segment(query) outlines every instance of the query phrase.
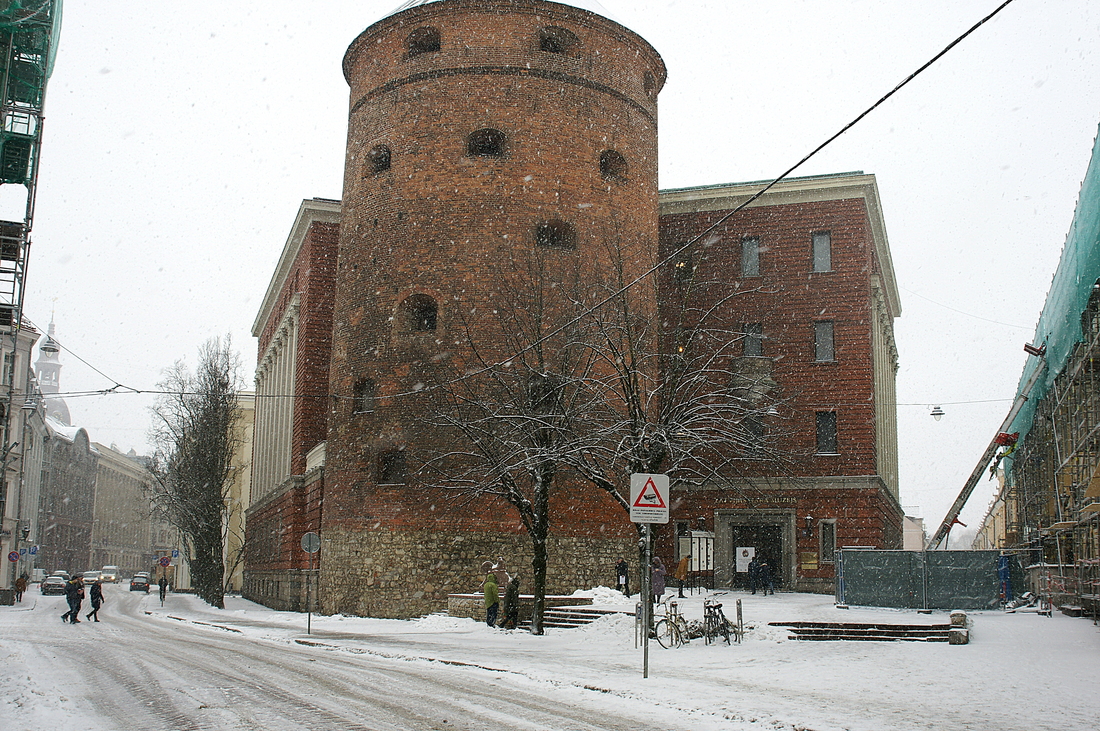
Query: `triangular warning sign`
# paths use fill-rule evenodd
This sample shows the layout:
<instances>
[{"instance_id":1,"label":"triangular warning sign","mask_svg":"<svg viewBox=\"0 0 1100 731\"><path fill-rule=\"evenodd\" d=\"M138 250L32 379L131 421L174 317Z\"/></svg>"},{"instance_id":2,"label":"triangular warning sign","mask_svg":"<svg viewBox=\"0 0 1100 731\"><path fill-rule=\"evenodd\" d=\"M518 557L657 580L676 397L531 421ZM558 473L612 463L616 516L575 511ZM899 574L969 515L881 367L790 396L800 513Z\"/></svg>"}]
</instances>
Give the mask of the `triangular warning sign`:
<instances>
[{"instance_id":1,"label":"triangular warning sign","mask_svg":"<svg viewBox=\"0 0 1100 731\"><path fill-rule=\"evenodd\" d=\"M662 495L656 486L652 477L649 477L632 506L642 508L668 508Z\"/></svg>"}]
</instances>

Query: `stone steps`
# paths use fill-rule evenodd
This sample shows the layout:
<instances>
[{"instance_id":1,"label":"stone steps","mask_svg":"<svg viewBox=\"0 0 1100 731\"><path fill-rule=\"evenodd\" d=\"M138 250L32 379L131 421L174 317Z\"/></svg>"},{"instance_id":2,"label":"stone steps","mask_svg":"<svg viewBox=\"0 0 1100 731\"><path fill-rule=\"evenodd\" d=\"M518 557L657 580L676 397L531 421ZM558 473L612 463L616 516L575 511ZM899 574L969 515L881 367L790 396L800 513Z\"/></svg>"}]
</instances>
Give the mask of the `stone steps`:
<instances>
[{"instance_id":1,"label":"stone steps","mask_svg":"<svg viewBox=\"0 0 1100 731\"><path fill-rule=\"evenodd\" d=\"M587 625L603 616L614 614L624 614L632 617L633 612L626 610L616 610L577 606L571 607L548 607L544 613L544 627L573 628Z\"/></svg>"},{"instance_id":2,"label":"stone steps","mask_svg":"<svg viewBox=\"0 0 1100 731\"><path fill-rule=\"evenodd\" d=\"M951 637L952 624L920 625L863 623L800 622L770 622L769 626L787 627L793 632L787 639L813 641L904 641L949 642Z\"/></svg>"}]
</instances>

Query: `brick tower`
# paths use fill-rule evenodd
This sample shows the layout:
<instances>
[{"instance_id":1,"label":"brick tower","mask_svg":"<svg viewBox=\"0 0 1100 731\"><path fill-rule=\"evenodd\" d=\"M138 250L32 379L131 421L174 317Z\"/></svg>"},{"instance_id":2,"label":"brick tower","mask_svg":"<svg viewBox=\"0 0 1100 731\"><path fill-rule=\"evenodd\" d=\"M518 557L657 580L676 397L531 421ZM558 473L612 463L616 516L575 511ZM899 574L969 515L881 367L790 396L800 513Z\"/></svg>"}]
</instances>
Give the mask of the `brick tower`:
<instances>
[{"instance_id":1,"label":"brick tower","mask_svg":"<svg viewBox=\"0 0 1100 731\"><path fill-rule=\"evenodd\" d=\"M424 464L448 448L453 435L432 422L431 368L439 362L472 363L472 341L483 358L507 357L516 344L501 327L502 281L526 282L522 268L535 259L550 279L580 281L608 270L617 256L628 279L655 264L657 253L657 95L665 80L664 62L644 39L603 15L592 2L558 3L539 0L431 0L409 3L364 31L349 47L342 66L351 91L330 374L334 406L329 418L320 595L323 611L402 618L444 608L447 594L478 591L481 560L503 554L529 577L530 543L513 508L499 498L456 499L421 477ZM547 591L563 592L611 581L611 565L636 537L620 508L575 486L563 485L555 509L567 515L551 528Z\"/></svg>"}]
</instances>

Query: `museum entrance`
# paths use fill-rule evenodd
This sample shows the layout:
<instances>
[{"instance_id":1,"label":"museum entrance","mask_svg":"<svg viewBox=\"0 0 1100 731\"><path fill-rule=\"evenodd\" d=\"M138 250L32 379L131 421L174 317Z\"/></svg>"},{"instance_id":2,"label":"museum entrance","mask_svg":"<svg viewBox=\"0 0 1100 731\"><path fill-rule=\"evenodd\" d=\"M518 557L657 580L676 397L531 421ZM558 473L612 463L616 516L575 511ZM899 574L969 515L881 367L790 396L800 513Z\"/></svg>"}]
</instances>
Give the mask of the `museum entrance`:
<instances>
[{"instance_id":1,"label":"museum entrance","mask_svg":"<svg viewBox=\"0 0 1100 731\"><path fill-rule=\"evenodd\" d=\"M732 574L732 585L736 588L750 589L749 574L741 564L747 565L747 558L754 553L759 560L768 562L775 588L787 587L789 583L784 550L784 528L782 524L762 524L730 524L730 549L736 565ZM748 552L743 549L755 549Z\"/></svg>"}]
</instances>

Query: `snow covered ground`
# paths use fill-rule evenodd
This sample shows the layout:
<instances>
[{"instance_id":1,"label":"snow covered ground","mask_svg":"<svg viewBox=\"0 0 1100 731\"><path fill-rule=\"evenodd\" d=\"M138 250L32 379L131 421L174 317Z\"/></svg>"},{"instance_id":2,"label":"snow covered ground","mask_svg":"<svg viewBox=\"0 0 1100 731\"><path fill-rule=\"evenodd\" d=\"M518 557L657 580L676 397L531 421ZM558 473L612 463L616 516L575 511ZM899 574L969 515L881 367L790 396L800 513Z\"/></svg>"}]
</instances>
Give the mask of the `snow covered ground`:
<instances>
[{"instance_id":1,"label":"snow covered ground","mask_svg":"<svg viewBox=\"0 0 1100 731\"><path fill-rule=\"evenodd\" d=\"M104 664L112 674L124 674L110 655L130 641L171 659L154 664L134 657L141 683L151 688L197 684L179 666L193 660L169 648L169 638L181 637L218 663L200 672L246 673L251 664L234 671L229 652L273 664L262 673L273 688L304 687L310 674L339 676L351 662L351 672L430 670L443 685L436 693L442 708L451 689L491 687L490 697L530 697L546 707L526 713L521 699L514 716L489 713L482 702L449 713L450 721L373 723L362 717L352 726L323 715L310 722L287 723L286 728L472 728L875 729L1095 729L1100 726L1100 631L1089 619L974 611L969 646L911 642L797 642L769 621L865 621L903 623L947 623L947 614L922 615L904 610L833 607L832 597L789 593L765 597L733 592L722 597L731 618L737 597L742 599L748 632L743 645L705 645L700 639L674 650L651 643L649 678L642 678L642 650L635 646L634 618L615 614L578 630L548 630L544 637L492 629L477 621L434 615L411 621L312 616L312 634L306 635L306 615L279 612L230 596L225 610L215 610L190 595L170 595L162 608L154 594L130 594L121 587L109 587L102 624L61 625L62 599L28 592L22 605L0 608L0 729L133 729L157 726L118 723L130 713L138 720L149 698L101 700L104 685L80 670L87 662ZM273 728L257 714L247 726L226 709L218 722L194 719L228 692L224 677L215 687L154 701L180 708L163 728ZM633 607L610 589L589 591L597 605ZM703 595L697 594L682 601L688 619L701 617ZM380 686L376 696L398 704L409 693ZM561 723L545 720L551 706L563 708ZM240 685L263 686L265 681L249 678Z\"/></svg>"}]
</instances>

